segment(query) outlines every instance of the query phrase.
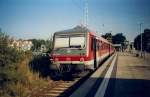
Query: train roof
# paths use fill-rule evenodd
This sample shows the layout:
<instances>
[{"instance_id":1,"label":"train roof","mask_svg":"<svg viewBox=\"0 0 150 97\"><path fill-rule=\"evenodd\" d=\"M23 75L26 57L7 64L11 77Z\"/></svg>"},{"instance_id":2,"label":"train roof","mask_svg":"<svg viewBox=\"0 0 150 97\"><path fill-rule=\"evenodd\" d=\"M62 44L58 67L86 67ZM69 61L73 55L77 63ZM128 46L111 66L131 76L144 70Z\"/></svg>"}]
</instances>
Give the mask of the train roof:
<instances>
[{"instance_id":1,"label":"train roof","mask_svg":"<svg viewBox=\"0 0 150 97\"><path fill-rule=\"evenodd\" d=\"M108 40L102 37L96 33L96 37L105 42L109 44L111 44Z\"/></svg>"},{"instance_id":2,"label":"train roof","mask_svg":"<svg viewBox=\"0 0 150 97\"><path fill-rule=\"evenodd\" d=\"M89 32L97 38L95 39L100 39L102 41L106 43L111 44L108 40L102 37L101 36L99 33L96 33L91 31Z\"/></svg>"},{"instance_id":3,"label":"train roof","mask_svg":"<svg viewBox=\"0 0 150 97\"><path fill-rule=\"evenodd\" d=\"M64 30L56 32L54 33L57 34L65 34L78 33L88 33L88 32L95 36L96 36L96 38L101 40L107 43L111 44L111 43L107 41L109 40L107 40L102 37L101 38L101 34L100 36L99 34L94 32L83 26L77 26L71 29L65 30Z\"/></svg>"},{"instance_id":4,"label":"train roof","mask_svg":"<svg viewBox=\"0 0 150 97\"><path fill-rule=\"evenodd\" d=\"M91 31L85 27L81 26L77 26L71 29L65 30L64 30L56 32L54 33L57 34L67 34L79 32L77 33L86 33Z\"/></svg>"}]
</instances>

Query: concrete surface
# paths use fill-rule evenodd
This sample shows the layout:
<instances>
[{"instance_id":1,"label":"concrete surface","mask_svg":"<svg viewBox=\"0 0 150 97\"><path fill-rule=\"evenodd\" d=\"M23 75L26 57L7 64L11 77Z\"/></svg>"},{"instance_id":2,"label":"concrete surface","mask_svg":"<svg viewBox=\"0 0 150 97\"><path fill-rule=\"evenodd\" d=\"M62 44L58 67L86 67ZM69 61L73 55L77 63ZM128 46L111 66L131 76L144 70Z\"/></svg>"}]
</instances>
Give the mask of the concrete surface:
<instances>
[{"instance_id":1,"label":"concrete surface","mask_svg":"<svg viewBox=\"0 0 150 97\"><path fill-rule=\"evenodd\" d=\"M114 73L112 74L111 83L110 81L108 88L107 86L107 91L105 95L105 97L150 97L150 64L149 60L143 58L137 57L134 56L134 55L127 53L119 53L118 60L116 67L115 69L114 67Z\"/></svg>"},{"instance_id":2,"label":"concrete surface","mask_svg":"<svg viewBox=\"0 0 150 97\"><path fill-rule=\"evenodd\" d=\"M107 70L105 69L109 67L109 64L112 59L114 55L112 56L101 66L99 66L101 67L97 69L96 72L93 73L80 87L74 92L72 92L74 93L69 96L72 97L94 97L94 95L96 91L99 86L99 85L102 80L100 77L103 76L103 72Z\"/></svg>"}]
</instances>

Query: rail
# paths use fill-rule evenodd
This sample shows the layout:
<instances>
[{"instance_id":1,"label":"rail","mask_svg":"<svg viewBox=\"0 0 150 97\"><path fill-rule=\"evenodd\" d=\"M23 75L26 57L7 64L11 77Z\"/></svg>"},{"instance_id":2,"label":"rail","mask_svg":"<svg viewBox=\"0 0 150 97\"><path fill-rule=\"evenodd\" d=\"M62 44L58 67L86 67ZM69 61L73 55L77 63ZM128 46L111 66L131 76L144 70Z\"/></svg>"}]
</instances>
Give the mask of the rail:
<instances>
[{"instance_id":1,"label":"rail","mask_svg":"<svg viewBox=\"0 0 150 97\"><path fill-rule=\"evenodd\" d=\"M108 69L110 66L113 60L114 63L113 59L116 58L116 54L115 54L111 56L108 60L104 62L104 64L93 73L80 87L74 92L72 94L70 97L87 97L88 94L92 96L90 97L94 97L93 96L92 94L89 94L93 88L96 89L94 88L98 88L96 84L102 82L102 81L101 77L105 75L107 73L105 72L109 70Z\"/></svg>"},{"instance_id":2,"label":"rail","mask_svg":"<svg viewBox=\"0 0 150 97\"><path fill-rule=\"evenodd\" d=\"M53 81L53 83L51 85L43 87L43 88L37 90L32 92L28 97L69 97L67 96L74 97L85 97L88 93L94 84L98 82L99 79L96 79L100 77L100 76L104 76L106 72L110 66L110 64L113 60L114 56L115 58L115 53L114 55L110 56L96 71L90 73L84 74L84 76L83 77L73 78L72 80L64 81L63 80L57 81Z\"/></svg>"}]
</instances>

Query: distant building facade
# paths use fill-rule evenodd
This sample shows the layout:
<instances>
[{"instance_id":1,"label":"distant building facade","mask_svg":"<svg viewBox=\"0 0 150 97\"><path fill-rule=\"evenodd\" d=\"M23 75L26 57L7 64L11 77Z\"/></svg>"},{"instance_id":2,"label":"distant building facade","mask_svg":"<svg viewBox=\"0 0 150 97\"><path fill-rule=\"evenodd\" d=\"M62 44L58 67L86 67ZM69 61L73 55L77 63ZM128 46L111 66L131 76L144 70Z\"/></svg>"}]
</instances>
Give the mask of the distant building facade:
<instances>
[{"instance_id":1,"label":"distant building facade","mask_svg":"<svg viewBox=\"0 0 150 97\"><path fill-rule=\"evenodd\" d=\"M113 44L113 48L114 47L116 51L122 51L122 45L120 44Z\"/></svg>"},{"instance_id":2,"label":"distant building facade","mask_svg":"<svg viewBox=\"0 0 150 97\"><path fill-rule=\"evenodd\" d=\"M28 51L26 50L31 50L31 48L33 45L32 41L28 40L24 40L18 39L20 40L12 40L12 42L10 44L11 47L14 47L18 49L19 50Z\"/></svg>"}]
</instances>

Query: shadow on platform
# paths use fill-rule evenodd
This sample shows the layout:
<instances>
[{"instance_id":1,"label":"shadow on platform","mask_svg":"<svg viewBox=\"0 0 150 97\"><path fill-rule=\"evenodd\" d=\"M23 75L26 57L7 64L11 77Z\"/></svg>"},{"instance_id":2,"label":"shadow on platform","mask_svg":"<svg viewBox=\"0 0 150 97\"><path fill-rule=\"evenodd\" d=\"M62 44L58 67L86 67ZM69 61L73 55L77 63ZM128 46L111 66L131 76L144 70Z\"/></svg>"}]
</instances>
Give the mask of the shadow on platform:
<instances>
[{"instance_id":1,"label":"shadow on platform","mask_svg":"<svg viewBox=\"0 0 150 97\"><path fill-rule=\"evenodd\" d=\"M105 93L105 97L150 97L150 80L134 79L119 79L111 78L109 81L109 83L107 89ZM103 79L104 78L90 78L91 81L90 82L97 80L96 84L94 84L94 87L90 90L86 96L87 97L94 97L94 96L100 85ZM72 92L80 86L76 84L75 85L71 87L61 94L60 93L59 97L69 97L71 92ZM82 97L83 96L78 96L78 97ZM80 94L82 95L82 93ZM86 92L86 89L85 90Z\"/></svg>"}]
</instances>

